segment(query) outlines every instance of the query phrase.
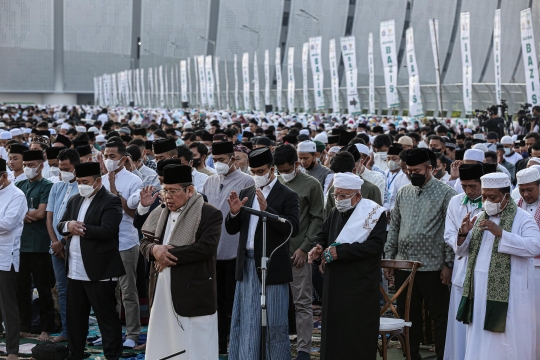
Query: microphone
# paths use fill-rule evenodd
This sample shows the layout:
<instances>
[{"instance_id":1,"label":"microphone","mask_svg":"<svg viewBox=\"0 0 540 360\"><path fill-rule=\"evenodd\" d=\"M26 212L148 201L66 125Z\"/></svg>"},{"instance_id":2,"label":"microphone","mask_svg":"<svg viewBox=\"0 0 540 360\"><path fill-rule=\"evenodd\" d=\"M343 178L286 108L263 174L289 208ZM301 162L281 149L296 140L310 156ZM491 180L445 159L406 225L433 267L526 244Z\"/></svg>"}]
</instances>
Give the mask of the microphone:
<instances>
[{"instance_id":1,"label":"microphone","mask_svg":"<svg viewBox=\"0 0 540 360\"><path fill-rule=\"evenodd\" d=\"M161 208L165 208L166 207L165 203L161 203L160 207L161 205Z\"/></svg>"},{"instance_id":2,"label":"microphone","mask_svg":"<svg viewBox=\"0 0 540 360\"><path fill-rule=\"evenodd\" d=\"M278 221L284 223L287 221L286 219L278 216L279 215L272 214L268 212L255 210L249 207L243 206L240 209L250 214L261 217L265 217L271 220Z\"/></svg>"},{"instance_id":3,"label":"microphone","mask_svg":"<svg viewBox=\"0 0 540 360\"><path fill-rule=\"evenodd\" d=\"M223 188L223 184L220 184L220 192Z\"/></svg>"}]
</instances>

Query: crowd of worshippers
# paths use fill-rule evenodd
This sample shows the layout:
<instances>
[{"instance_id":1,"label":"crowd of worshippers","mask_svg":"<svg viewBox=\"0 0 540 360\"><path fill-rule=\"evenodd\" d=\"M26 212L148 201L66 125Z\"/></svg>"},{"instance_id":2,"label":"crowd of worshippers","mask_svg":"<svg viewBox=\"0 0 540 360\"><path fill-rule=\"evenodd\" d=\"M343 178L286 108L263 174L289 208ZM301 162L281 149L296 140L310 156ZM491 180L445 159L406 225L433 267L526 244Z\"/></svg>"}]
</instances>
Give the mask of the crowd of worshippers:
<instances>
[{"instance_id":1,"label":"crowd of worshippers","mask_svg":"<svg viewBox=\"0 0 540 360\"><path fill-rule=\"evenodd\" d=\"M69 359L83 359L86 345L102 346L106 359L120 359L123 349L145 350L148 360L186 355L188 359L216 359L223 353L233 360L291 359L290 329L297 334L296 360L311 359L314 303L322 305L321 359L375 359L378 351L381 302L380 288L392 283L397 290L407 281L410 271L381 269L381 259L420 261L412 287L408 348L413 359L421 359L420 344L424 345L426 321L432 322L436 359L540 359L540 285L540 134L505 135L501 128L461 127L451 122L367 119L303 117L275 114L267 115L153 111L143 116L133 109L44 107L1 107L0 140L0 305L8 359L17 359L20 338L38 335L37 340L68 345ZM266 265L266 319L261 319L262 269ZM149 309L147 342L140 343L141 328L146 303ZM101 336L88 339L89 315L95 316ZM265 221L245 208L262 211L283 221ZM406 316L406 296L396 299L399 316ZM51 284L55 284L59 319L57 324ZM263 237L269 261L263 263ZM120 313L125 322L125 340L123 334Z\"/></svg>"}]
</instances>

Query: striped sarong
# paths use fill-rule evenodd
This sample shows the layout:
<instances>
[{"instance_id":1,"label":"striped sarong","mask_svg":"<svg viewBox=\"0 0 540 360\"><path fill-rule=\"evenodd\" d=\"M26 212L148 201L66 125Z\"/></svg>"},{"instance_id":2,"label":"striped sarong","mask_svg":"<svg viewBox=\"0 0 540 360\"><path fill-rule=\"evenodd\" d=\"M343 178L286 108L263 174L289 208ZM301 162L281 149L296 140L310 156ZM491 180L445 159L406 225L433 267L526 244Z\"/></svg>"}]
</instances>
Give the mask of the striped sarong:
<instances>
[{"instance_id":1,"label":"striped sarong","mask_svg":"<svg viewBox=\"0 0 540 360\"><path fill-rule=\"evenodd\" d=\"M236 287L231 325L229 357L230 360L255 360L260 359L261 333L261 309L260 305L261 283L257 275L255 261L253 257L253 250L248 250L244 265L242 281L238 281ZM267 359L278 360L291 360L291 352L288 331L288 302L289 298L288 283L276 285L267 285L266 290L267 318Z\"/></svg>"}]
</instances>

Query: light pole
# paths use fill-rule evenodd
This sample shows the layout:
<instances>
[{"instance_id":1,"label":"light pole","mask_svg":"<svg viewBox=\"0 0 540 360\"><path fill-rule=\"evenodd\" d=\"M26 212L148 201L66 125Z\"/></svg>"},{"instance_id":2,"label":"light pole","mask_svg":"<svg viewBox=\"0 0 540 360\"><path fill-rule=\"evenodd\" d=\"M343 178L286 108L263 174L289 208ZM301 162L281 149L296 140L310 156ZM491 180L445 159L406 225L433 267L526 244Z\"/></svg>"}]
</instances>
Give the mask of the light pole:
<instances>
[{"instance_id":1,"label":"light pole","mask_svg":"<svg viewBox=\"0 0 540 360\"><path fill-rule=\"evenodd\" d=\"M296 16L304 18L309 19L317 23L318 33L319 36L320 34L320 23L319 18L318 18L310 13L303 9L299 9L299 13L296 13Z\"/></svg>"},{"instance_id":2,"label":"light pole","mask_svg":"<svg viewBox=\"0 0 540 360\"><path fill-rule=\"evenodd\" d=\"M257 35L257 41L256 50L258 50L260 41L260 32L244 24L240 27L239 28L239 29L253 33Z\"/></svg>"}]
</instances>

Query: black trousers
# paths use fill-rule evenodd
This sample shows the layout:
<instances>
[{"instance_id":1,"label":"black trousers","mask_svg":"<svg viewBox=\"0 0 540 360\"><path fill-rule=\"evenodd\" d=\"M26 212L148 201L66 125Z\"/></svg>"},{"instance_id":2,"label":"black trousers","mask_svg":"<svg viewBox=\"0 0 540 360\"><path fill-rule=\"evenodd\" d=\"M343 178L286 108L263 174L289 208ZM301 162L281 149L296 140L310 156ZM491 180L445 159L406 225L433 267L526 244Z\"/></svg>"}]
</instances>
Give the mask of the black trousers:
<instances>
[{"instance_id":1,"label":"black trousers","mask_svg":"<svg viewBox=\"0 0 540 360\"><path fill-rule=\"evenodd\" d=\"M19 310L18 310L16 290L17 286L17 274L12 264L10 271L0 271L0 305L2 317L6 330L6 340L7 354L18 354L19 349L20 327Z\"/></svg>"},{"instance_id":2,"label":"black trousers","mask_svg":"<svg viewBox=\"0 0 540 360\"><path fill-rule=\"evenodd\" d=\"M410 320L412 323L410 330L410 337L411 357L415 360L420 360L419 347L422 337L422 302L425 302L425 307L434 322L435 342L435 350L438 360L442 360L444 355L446 333L450 296L450 291L447 285L442 285L440 277L440 271L418 271L416 273L412 292L410 308ZM410 272L397 270L395 273L395 284L396 290L400 288L410 274ZM397 301L398 312L403 318L405 311L407 287Z\"/></svg>"},{"instance_id":3,"label":"black trousers","mask_svg":"<svg viewBox=\"0 0 540 360\"><path fill-rule=\"evenodd\" d=\"M105 357L109 360L118 360L122 353L122 328L118 313L116 309L117 302L115 292L117 281L87 281L75 280L68 278L67 303L66 313L68 330L67 334L68 342L68 347L70 354L68 360L82 360L86 343L86 339L88 334L88 319L91 308L94 310L103 341L103 349Z\"/></svg>"},{"instance_id":4,"label":"black trousers","mask_svg":"<svg viewBox=\"0 0 540 360\"><path fill-rule=\"evenodd\" d=\"M31 333L32 297L33 287L37 288L39 295L40 317L41 331L49 333L54 332L54 306L51 291L50 275L52 266L51 257L50 253L28 253L22 252L20 255L20 265L17 277L17 297L20 319L20 332Z\"/></svg>"},{"instance_id":5,"label":"black trousers","mask_svg":"<svg viewBox=\"0 0 540 360\"><path fill-rule=\"evenodd\" d=\"M230 260L217 260L216 265L217 294L218 308L218 326L219 348L219 354L227 354L227 340L230 333L231 322L234 299L236 284L235 275L236 259L232 259Z\"/></svg>"}]
</instances>

